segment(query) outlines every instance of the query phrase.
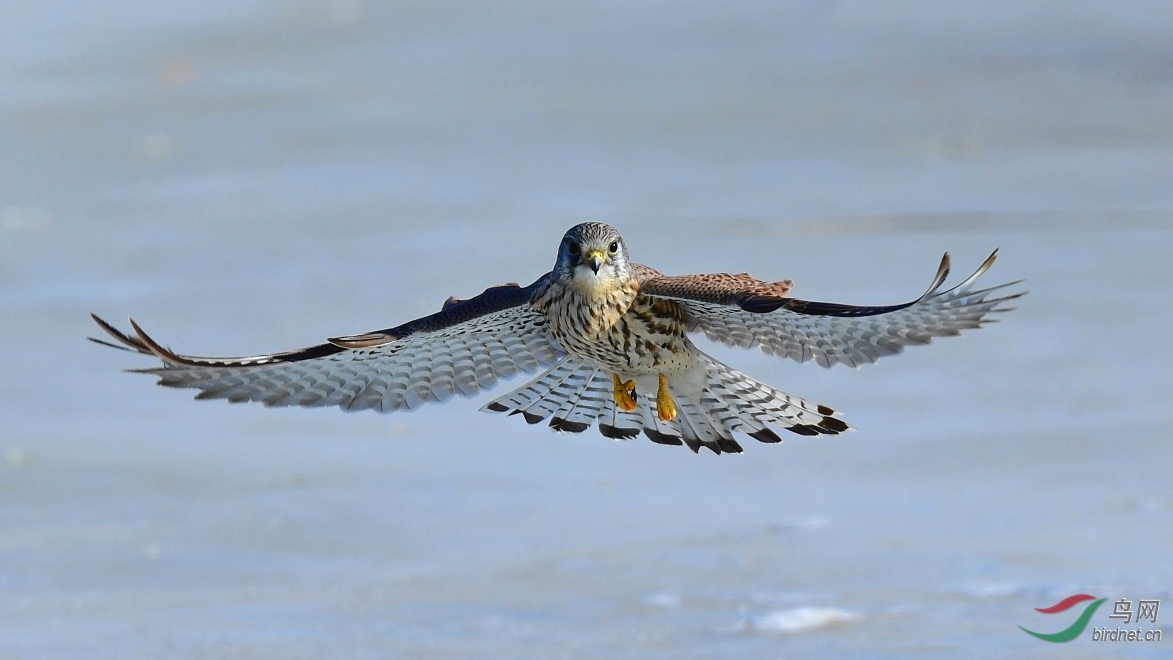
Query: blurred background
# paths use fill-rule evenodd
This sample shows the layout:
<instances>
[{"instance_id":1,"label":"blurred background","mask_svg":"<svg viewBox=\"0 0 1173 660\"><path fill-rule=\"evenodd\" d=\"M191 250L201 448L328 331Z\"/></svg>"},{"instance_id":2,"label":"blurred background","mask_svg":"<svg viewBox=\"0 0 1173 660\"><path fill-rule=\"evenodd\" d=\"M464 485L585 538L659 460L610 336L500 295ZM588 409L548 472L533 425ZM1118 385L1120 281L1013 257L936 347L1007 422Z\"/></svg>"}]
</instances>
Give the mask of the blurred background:
<instances>
[{"instance_id":1,"label":"blurred background","mask_svg":"<svg viewBox=\"0 0 1173 660\"><path fill-rule=\"evenodd\" d=\"M14 657L1028 657L1056 652L1016 626L1053 633L1075 618L1034 612L1076 592L1114 599L1173 599L1172 296L1173 190L1173 10L1167 2L444 3L440 2L47 0L0 5L0 657ZM153 361L89 344L90 310L120 323L128 314L182 353L241 355L293 348L405 321L504 281L531 281L550 267L562 232L586 219L619 226L635 259L669 273L747 270L764 279L795 278L798 297L865 304L899 303L921 294L945 249L953 253L955 282L1001 247L986 284L1024 278L1031 293L1000 323L858 369L829 369L705 345L720 358L762 380L837 409L859 430L841 438L791 438L732 457L553 431L476 410L488 397L389 416L202 402L121 371ZM1142 658L1168 654L1171 641L1113 644L1110 652ZM1089 631L1062 649L1066 657L1102 656ZM1109 601L1091 623L1111 627Z\"/></svg>"}]
</instances>

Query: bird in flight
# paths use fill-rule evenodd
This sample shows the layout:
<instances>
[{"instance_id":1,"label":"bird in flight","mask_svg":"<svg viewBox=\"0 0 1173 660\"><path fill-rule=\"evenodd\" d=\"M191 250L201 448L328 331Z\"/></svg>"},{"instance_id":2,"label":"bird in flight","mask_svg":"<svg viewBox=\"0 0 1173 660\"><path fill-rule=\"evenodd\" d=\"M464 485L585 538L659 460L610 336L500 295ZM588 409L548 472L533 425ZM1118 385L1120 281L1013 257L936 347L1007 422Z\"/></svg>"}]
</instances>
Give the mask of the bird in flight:
<instances>
[{"instance_id":1,"label":"bird in flight","mask_svg":"<svg viewBox=\"0 0 1173 660\"><path fill-rule=\"evenodd\" d=\"M491 288L468 300L448 299L439 312L385 330L328 339L327 343L287 352L236 358L183 356L159 344L130 319L133 334L121 331L95 315L93 319L115 342L91 338L94 342L155 357L162 365L134 371L158 376L160 385L201 390L195 398L261 402L268 406L338 406L347 411L371 409L387 413L447 400L456 394L471 397L520 372L541 372L522 386L486 404L482 410L521 415L530 425L546 420L557 431L580 433L595 423L606 438L629 439L643 433L653 442L723 453L741 453L735 432L769 443L781 442L772 425L802 435L838 435L850 428L833 409L781 391L737 371L702 352L688 336L700 332L710 340L830 367L836 364L858 366L902 351L904 347L983 325L991 313L1010 311L1003 304L1024 294L1007 290L1018 281L977 290L973 283L994 263L996 251L968 278L952 289L941 290L950 268L947 252L927 292L909 303L887 306L861 306L807 301L790 297L792 281L762 282L745 273L668 276L629 260L627 246L617 230L603 223L584 223L571 228L560 242L554 268L526 287L512 283Z\"/></svg>"}]
</instances>

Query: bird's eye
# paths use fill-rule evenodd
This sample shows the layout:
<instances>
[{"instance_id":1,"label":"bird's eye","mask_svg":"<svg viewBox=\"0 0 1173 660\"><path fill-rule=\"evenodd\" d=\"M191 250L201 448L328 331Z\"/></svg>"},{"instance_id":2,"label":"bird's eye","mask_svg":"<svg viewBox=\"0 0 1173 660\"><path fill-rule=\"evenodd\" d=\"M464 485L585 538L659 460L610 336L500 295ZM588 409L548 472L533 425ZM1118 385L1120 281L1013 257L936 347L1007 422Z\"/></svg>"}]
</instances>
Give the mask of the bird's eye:
<instances>
[{"instance_id":1,"label":"bird's eye","mask_svg":"<svg viewBox=\"0 0 1173 660\"><path fill-rule=\"evenodd\" d=\"M570 254L576 256L580 254L580 247L575 242L571 242L567 244L567 249Z\"/></svg>"},{"instance_id":2,"label":"bird's eye","mask_svg":"<svg viewBox=\"0 0 1173 660\"><path fill-rule=\"evenodd\" d=\"M619 247L618 241L613 241L609 246L609 250L610 254L617 254Z\"/></svg>"}]
</instances>

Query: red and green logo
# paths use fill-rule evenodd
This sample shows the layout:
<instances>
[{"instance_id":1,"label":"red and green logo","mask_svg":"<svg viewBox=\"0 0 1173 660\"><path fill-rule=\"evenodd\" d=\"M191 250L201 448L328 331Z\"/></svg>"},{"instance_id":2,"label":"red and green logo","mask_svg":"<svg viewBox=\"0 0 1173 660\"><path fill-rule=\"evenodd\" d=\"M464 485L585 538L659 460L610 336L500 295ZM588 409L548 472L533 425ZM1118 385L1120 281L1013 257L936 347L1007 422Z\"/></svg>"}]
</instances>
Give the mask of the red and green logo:
<instances>
[{"instance_id":1,"label":"red and green logo","mask_svg":"<svg viewBox=\"0 0 1173 660\"><path fill-rule=\"evenodd\" d=\"M1059 643L1071 641L1080 635L1084 630L1095 611L1107 598L1101 598L1097 599L1093 596L1088 594L1075 594L1063 599L1054 605L1046 608L1035 608L1039 613L1052 614L1065 611L1078 603L1089 600L1093 600L1070 626L1058 632L1052 633L1040 633L1018 626L1025 632L1044 641Z\"/></svg>"}]
</instances>

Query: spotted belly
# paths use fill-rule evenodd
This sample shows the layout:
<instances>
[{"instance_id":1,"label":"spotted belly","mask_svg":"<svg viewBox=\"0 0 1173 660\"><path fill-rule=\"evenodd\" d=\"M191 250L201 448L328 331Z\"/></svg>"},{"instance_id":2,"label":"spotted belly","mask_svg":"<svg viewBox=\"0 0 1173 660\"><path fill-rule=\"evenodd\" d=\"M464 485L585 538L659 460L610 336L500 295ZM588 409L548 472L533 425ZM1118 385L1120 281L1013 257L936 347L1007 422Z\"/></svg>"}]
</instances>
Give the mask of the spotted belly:
<instances>
[{"instance_id":1,"label":"spotted belly","mask_svg":"<svg viewBox=\"0 0 1173 660\"><path fill-rule=\"evenodd\" d=\"M607 326L590 328L577 328L572 324L551 323L551 329L558 340L571 355L583 361L617 373L625 377L663 373L669 375L687 370L694 365L695 348L686 335L687 327L679 306L670 301L657 301L638 295L632 305Z\"/></svg>"}]
</instances>

